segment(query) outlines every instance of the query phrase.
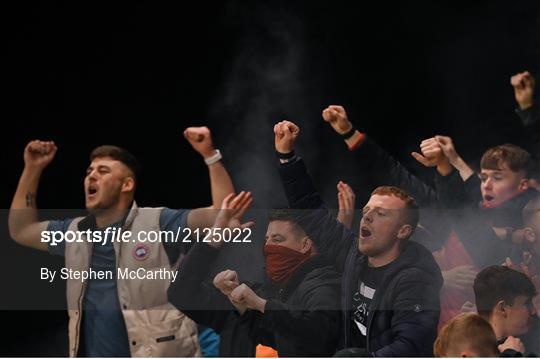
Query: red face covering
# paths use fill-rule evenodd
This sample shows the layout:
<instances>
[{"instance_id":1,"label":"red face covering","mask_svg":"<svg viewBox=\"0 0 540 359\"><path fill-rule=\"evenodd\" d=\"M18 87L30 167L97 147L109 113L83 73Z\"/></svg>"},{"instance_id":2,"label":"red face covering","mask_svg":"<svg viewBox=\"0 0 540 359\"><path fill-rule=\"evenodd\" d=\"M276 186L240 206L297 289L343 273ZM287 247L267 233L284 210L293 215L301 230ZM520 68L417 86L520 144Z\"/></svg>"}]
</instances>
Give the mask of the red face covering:
<instances>
[{"instance_id":1,"label":"red face covering","mask_svg":"<svg viewBox=\"0 0 540 359\"><path fill-rule=\"evenodd\" d=\"M284 246L276 245L264 245L264 253L266 261L266 271L269 278L276 283L284 283L289 280L292 275L312 256L311 248L306 253L302 253Z\"/></svg>"}]
</instances>

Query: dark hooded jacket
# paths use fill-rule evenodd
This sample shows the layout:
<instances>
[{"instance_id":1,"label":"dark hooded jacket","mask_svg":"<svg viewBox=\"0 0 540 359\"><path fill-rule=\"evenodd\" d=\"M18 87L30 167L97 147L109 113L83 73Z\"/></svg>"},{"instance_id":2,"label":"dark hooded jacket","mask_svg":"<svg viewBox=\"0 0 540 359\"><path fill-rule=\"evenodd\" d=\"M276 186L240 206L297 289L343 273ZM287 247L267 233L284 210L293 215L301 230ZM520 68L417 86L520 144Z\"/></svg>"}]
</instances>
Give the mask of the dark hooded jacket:
<instances>
[{"instance_id":1,"label":"dark hooded jacket","mask_svg":"<svg viewBox=\"0 0 540 359\"><path fill-rule=\"evenodd\" d=\"M205 280L208 275L209 264L215 260L219 251L201 242L193 247L182 263L177 280L171 286L168 293L170 302L196 322L214 329L221 335L220 356L254 356L256 344L262 344L276 349L280 357L297 357L332 356L336 352L340 322L340 277L333 267L317 256L311 259L301 266L284 285L277 285L268 280L265 284L247 284L250 288L267 301L264 314L254 310L247 310L243 315L239 314L226 297L210 282Z\"/></svg>"},{"instance_id":2,"label":"dark hooded jacket","mask_svg":"<svg viewBox=\"0 0 540 359\"><path fill-rule=\"evenodd\" d=\"M432 346L436 337L440 308L439 293L443 282L440 270L430 252L420 244L410 241L405 244L399 257L391 263L377 289L371 304L367 321L367 350L371 355L384 357L403 356L413 357L422 356L432 356ZM298 159L280 166L280 174L290 207L299 210L293 211L295 219L315 243L320 252L332 260L338 271L342 272L342 286L341 297L343 322L341 332L341 348L354 346L351 337L351 299L352 286L357 284L367 263L367 257L359 252L356 236L336 220L324 205L309 176L302 160Z\"/></svg>"}]
</instances>

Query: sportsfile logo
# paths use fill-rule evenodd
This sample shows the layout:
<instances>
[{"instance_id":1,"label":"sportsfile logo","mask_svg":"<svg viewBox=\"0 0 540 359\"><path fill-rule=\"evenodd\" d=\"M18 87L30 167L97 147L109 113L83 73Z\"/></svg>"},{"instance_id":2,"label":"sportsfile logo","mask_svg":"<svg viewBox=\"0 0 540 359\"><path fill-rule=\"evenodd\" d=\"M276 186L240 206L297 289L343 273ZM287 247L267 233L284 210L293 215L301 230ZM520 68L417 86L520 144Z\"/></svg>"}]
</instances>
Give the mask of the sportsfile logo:
<instances>
[{"instance_id":1,"label":"sportsfile logo","mask_svg":"<svg viewBox=\"0 0 540 359\"><path fill-rule=\"evenodd\" d=\"M128 243L145 242L154 243L158 242L163 243L206 243L224 241L222 242L241 243L251 243L251 228L207 228L191 230L189 227L180 227L175 231L139 231L135 234L131 231L120 228L109 227L102 231L93 231L89 229L85 231L50 231L46 230L41 232L41 243L47 243L51 246L56 246L62 243L95 243L103 245L110 243Z\"/></svg>"}]
</instances>

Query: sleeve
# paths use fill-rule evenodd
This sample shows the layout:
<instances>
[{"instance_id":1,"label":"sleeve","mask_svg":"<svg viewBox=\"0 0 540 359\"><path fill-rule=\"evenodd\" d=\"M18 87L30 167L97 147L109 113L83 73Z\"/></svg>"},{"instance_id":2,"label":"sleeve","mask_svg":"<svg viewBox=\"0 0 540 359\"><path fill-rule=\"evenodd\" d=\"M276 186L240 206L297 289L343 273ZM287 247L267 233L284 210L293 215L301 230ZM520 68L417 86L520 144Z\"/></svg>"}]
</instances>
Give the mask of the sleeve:
<instances>
[{"instance_id":1,"label":"sleeve","mask_svg":"<svg viewBox=\"0 0 540 359\"><path fill-rule=\"evenodd\" d=\"M517 114L520 118L526 132L528 139L530 149L532 154L538 159L540 156L540 108L536 105L534 105L524 110L518 109L515 110Z\"/></svg>"},{"instance_id":2,"label":"sleeve","mask_svg":"<svg viewBox=\"0 0 540 359\"><path fill-rule=\"evenodd\" d=\"M227 298L209 281L205 281L209 268L209 264L215 260L219 251L211 247L204 243L198 243L192 249L184 260L178 272L178 278L171 285L168 290L168 297L170 302L181 311L197 323L213 329L219 332L227 323L234 308Z\"/></svg>"},{"instance_id":3,"label":"sleeve","mask_svg":"<svg viewBox=\"0 0 540 359\"><path fill-rule=\"evenodd\" d=\"M213 329L204 327L199 327L198 330L199 334L198 337L203 357L219 357L220 336L216 333Z\"/></svg>"},{"instance_id":4,"label":"sleeve","mask_svg":"<svg viewBox=\"0 0 540 359\"><path fill-rule=\"evenodd\" d=\"M47 227L47 231L52 232L57 231L55 232L60 232L65 233L68 229L70 225L74 218L58 220L53 220L49 221L49 223ZM48 245L48 252L52 255L64 257L65 255L65 241L60 241L62 242L51 244L50 242Z\"/></svg>"},{"instance_id":5,"label":"sleeve","mask_svg":"<svg viewBox=\"0 0 540 359\"><path fill-rule=\"evenodd\" d=\"M456 234L475 263L478 267L483 268L492 265L500 265L510 254L512 247L511 241L503 240L496 235L491 225L486 220L478 208L468 208L460 213L455 222L454 229Z\"/></svg>"},{"instance_id":6,"label":"sleeve","mask_svg":"<svg viewBox=\"0 0 540 359\"><path fill-rule=\"evenodd\" d=\"M176 232L180 228L187 228L187 220L190 210L186 209L179 209L177 210L168 208L164 208L161 212L160 217L160 230ZM192 245L189 243L164 241L162 243L171 264L176 263L180 255L188 252Z\"/></svg>"},{"instance_id":7,"label":"sleeve","mask_svg":"<svg viewBox=\"0 0 540 359\"><path fill-rule=\"evenodd\" d=\"M340 331L340 298L339 283L337 279L333 285L322 285L310 291L306 294L302 296L300 300L301 306L295 306L272 299L267 301L260 325L272 332L278 332L282 335L310 344L312 352L318 352L322 353L327 352L327 347L334 347L337 343L337 338Z\"/></svg>"},{"instance_id":8,"label":"sleeve","mask_svg":"<svg viewBox=\"0 0 540 359\"><path fill-rule=\"evenodd\" d=\"M480 199L481 195L479 189L479 180L477 176L473 175L468 178L467 181L463 181L457 170L453 170L448 176L443 176L437 173L435 179L435 183L441 206L445 209L460 209L466 207L475 207Z\"/></svg>"},{"instance_id":9,"label":"sleeve","mask_svg":"<svg viewBox=\"0 0 540 359\"><path fill-rule=\"evenodd\" d=\"M315 244L318 251L324 256L333 262L338 271L342 272L344 267L348 251L356 242L355 234L341 224L324 205L320 196L315 188L302 159L298 158L291 162L281 165L279 171L282 183L290 208L294 209L292 213L294 219L304 230Z\"/></svg>"},{"instance_id":10,"label":"sleeve","mask_svg":"<svg viewBox=\"0 0 540 359\"><path fill-rule=\"evenodd\" d=\"M438 199L436 191L417 177L412 174L399 162L390 155L375 142L368 137L364 141L353 153L353 155L359 168L356 169L362 173L369 174L374 182L381 185L392 185L403 189L410 193L422 207L433 205L437 203Z\"/></svg>"},{"instance_id":11,"label":"sleeve","mask_svg":"<svg viewBox=\"0 0 540 359\"><path fill-rule=\"evenodd\" d=\"M519 108L515 109L516 114L518 115L524 127L529 128L533 128L538 129L539 122L540 116L540 112L538 106L534 105L524 110L520 109Z\"/></svg>"},{"instance_id":12,"label":"sleeve","mask_svg":"<svg viewBox=\"0 0 540 359\"><path fill-rule=\"evenodd\" d=\"M178 228L182 228L187 227L187 220L190 210L188 209L179 209L177 210L168 208L164 208L160 215L160 227L165 230L172 230L176 231Z\"/></svg>"},{"instance_id":13,"label":"sleeve","mask_svg":"<svg viewBox=\"0 0 540 359\"><path fill-rule=\"evenodd\" d=\"M393 310L391 325L392 334L394 339L392 343L374 352L375 357L407 357L432 356L432 348L437 335L437 329L440 312L440 287L431 277L417 269L401 272L402 277L397 284L391 310Z\"/></svg>"}]
</instances>

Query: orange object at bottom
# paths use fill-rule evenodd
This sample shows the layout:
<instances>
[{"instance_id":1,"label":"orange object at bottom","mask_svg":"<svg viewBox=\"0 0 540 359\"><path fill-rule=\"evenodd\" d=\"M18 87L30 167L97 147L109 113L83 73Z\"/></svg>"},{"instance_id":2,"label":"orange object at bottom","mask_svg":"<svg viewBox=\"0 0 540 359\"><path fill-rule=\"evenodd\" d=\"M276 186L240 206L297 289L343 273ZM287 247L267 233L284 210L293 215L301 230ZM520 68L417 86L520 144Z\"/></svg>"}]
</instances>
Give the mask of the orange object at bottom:
<instances>
[{"instance_id":1,"label":"orange object at bottom","mask_svg":"<svg viewBox=\"0 0 540 359\"><path fill-rule=\"evenodd\" d=\"M256 348L256 357L259 358L276 358L279 356L278 355L277 351L270 347L259 344Z\"/></svg>"}]
</instances>

